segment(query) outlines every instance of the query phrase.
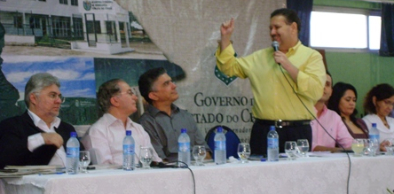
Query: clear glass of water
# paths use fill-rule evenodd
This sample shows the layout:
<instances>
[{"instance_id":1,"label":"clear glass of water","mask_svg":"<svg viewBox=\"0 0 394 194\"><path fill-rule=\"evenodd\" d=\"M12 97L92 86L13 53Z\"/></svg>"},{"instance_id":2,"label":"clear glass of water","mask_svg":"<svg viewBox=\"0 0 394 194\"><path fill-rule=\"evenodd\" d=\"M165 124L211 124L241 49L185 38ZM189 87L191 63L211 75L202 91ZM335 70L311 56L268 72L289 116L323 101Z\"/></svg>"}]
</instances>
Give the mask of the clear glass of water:
<instances>
[{"instance_id":1,"label":"clear glass of water","mask_svg":"<svg viewBox=\"0 0 394 194\"><path fill-rule=\"evenodd\" d=\"M153 156L153 152L151 147L140 147L140 153L139 157L140 161L142 164L142 168L145 169L150 169L150 165L152 161Z\"/></svg>"},{"instance_id":2,"label":"clear glass of water","mask_svg":"<svg viewBox=\"0 0 394 194\"><path fill-rule=\"evenodd\" d=\"M89 151L80 151L79 158L79 164L81 171L81 173L88 173L87 168L91 161L91 159Z\"/></svg>"},{"instance_id":3,"label":"clear glass of water","mask_svg":"<svg viewBox=\"0 0 394 194\"><path fill-rule=\"evenodd\" d=\"M298 139L297 142L297 146L299 150L302 157L307 157L307 153L309 150L309 143L307 139Z\"/></svg>"},{"instance_id":4,"label":"clear glass of water","mask_svg":"<svg viewBox=\"0 0 394 194\"><path fill-rule=\"evenodd\" d=\"M237 152L240 159L240 162L243 163L247 163L248 161L248 159L251 153L251 151L249 143L239 143L238 146L238 150Z\"/></svg>"},{"instance_id":5,"label":"clear glass of water","mask_svg":"<svg viewBox=\"0 0 394 194\"><path fill-rule=\"evenodd\" d=\"M354 151L354 156L357 157L363 156L362 155L364 147L364 139L354 139L351 146L353 153Z\"/></svg>"},{"instance_id":6,"label":"clear glass of water","mask_svg":"<svg viewBox=\"0 0 394 194\"><path fill-rule=\"evenodd\" d=\"M385 155L394 155L394 139L392 138L387 138L389 139L385 139L382 143L384 146L386 150Z\"/></svg>"},{"instance_id":7,"label":"clear glass of water","mask_svg":"<svg viewBox=\"0 0 394 194\"><path fill-rule=\"evenodd\" d=\"M379 141L378 143L377 139L364 139L364 150L363 148L364 155L371 156L376 156L378 150L380 145L379 146Z\"/></svg>"},{"instance_id":8,"label":"clear glass of water","mask_svg":"<svg viewBox=\"0 0 394 194\"><path fill-rule=\"evenodd\" d=\"M199 145L195 145L194 147L193 145L192 153L193 157L195 160L195 165L198 166L204 166L203 162L206 156L206 150L205 146Z\"/></svg>"},{"instance_id":9,"label":"clear glass of water","mask_svg":"<svg viewBox=\"0 0 394 194\"><path fill-rule=\"evenodd\" d=\"M289 160L295 160L297 157L298 150L297 143L298 142L292 141L286 141L285 144L285 152L288 157Z\"/></svg>"}]
</instances>

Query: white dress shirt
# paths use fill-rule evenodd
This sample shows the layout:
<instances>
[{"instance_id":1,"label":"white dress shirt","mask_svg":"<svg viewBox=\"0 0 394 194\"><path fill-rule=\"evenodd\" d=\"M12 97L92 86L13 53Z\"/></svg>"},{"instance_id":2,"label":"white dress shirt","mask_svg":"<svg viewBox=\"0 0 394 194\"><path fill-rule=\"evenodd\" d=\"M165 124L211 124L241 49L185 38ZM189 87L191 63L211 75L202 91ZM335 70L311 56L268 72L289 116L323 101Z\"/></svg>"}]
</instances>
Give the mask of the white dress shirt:
<instances>
[{"instance_id":1,"label":"white dress shirt","mask_svg":"<svg viewBox=\"0 0 394 194\"><path fill-rule=\"evenodd\" d=\"M126 130L132 130L132 136L135 142L135 160L137 164L139 160L139 154L140 146L147 147L151 147L153 152L153 161L161 162L162 160L157 154L153 148L149 136L142 126L134 122L128 117L126 128L121 120L116 118L112 115L106 112L100 119L93 124L83 138L82 141L84 143L86 150L94 149L96 156L97 164L112 164L123 165L123 140L126 134Z\"/></svg>"},{"instance_id":2,"label":"white dress shirt","mask_svg":"<svg viewBox=\"0 0 394 194\"><path fill-rule=\"evenodd\" d=\"M371 130L372 126L372 123L376 123L379 133L380 143L387 139L394 138L394 118L393 118L386 116L386 120L390 128L387 128L383 123L381 119L375 114L368 114L362 118L366 124L369 130Z\"/></svg>"},{"instance_id":3,"label":"white dress shirt","mask_svg":"<svg viewBox=\"0 0 394 194\"><path fill-rule=\"evenodd\" d=\"M31 118L33 121L34 125L42 130L47 133L56 133L56 132L53 127L59 127L61 120L60 118L56 117L55 118L53 122L51 124L49 129L47 125L40 117L39 117L34 113L29 110L28 109L28 114ZM63 168L66 164L66 154L65 150L63 146L61 146L55 153L48 165L54 165L63 166ZM35 149L45 144L45 142L41 134L42 133L37 133L28 137L28 148L32 153L34 149Z\"/></svg>"}]
</instances>

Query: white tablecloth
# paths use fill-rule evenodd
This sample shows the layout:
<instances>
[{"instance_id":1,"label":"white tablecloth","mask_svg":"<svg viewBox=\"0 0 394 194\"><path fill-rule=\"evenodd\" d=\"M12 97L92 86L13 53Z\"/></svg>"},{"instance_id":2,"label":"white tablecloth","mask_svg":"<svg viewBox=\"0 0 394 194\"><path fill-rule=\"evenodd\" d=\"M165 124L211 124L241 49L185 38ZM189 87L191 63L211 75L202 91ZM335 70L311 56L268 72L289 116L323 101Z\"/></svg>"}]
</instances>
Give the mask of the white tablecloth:
<instances>
[{"instance_id":1,"label":"white tablecloth","mask_svg":"<svg viewBox=\"0 0 394 194\"><path fill-rule=\"evenodd\" d=\"M197 194L226 193L314 193L347 194L348 157L329 157L319 158L311 157L298 159L294 161L264 162L250 162L246 164L238 164L228 163L224 165L207 164L201 167L190 166L194 173ZM96 194L146 193L171 193L178 194L193 193L193 183L190 171L186 169L174 169L152 169L148 170L138 169L134 171L112 170L93 170L88 174L66 175L30 175L19 178L9 178L3 179L7 193L32 193L59 194L64 193L76 194L80 193L87 194L92 193ZM394 190L394 156L380 156L376 157L351 157L352 165L349 194L372 194L387 193L387 189Z\"/></svg>"}]
</instances>

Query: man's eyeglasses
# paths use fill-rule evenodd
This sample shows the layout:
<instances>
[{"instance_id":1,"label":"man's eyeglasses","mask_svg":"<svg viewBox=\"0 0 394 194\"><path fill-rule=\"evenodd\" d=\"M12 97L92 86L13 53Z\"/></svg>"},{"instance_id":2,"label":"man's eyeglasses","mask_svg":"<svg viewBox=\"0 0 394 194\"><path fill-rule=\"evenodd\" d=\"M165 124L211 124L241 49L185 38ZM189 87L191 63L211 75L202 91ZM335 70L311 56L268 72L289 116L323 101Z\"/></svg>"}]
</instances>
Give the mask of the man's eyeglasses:
<instances>
[{"instance_id":1,"label":"man's eyeglasses","mask_svg":"<svg viewBox=\"0 0 394 194\"><path fill-rule=\"evenodd\" d=\"M62 104L63 103L65 102L65 97L60 94L52 93L51 92L48 96L53 100L55 101L56 100L59 98Z\"/></svg>"},{"instance_id":2,"label":"man's eyeglasses","mask_svg":"<svg viewBox=\"0 0 394 194\"><path fill-rule=\"evenodd\" d=\"M52 92L48 94L48 97L54 101L58 99L60 99L61 103L64 103L65 101L65 97L60 94ZM39 92L34 92L38 95L39 95Z\"/></svg>"},{"instance_id":3,"label":"man's eyeglasses","mask_svg":"<svg viewBox=\"0 0 394 194\"><path fill-rule=\"evenodd\" d=\"M136 95L136 92L134 88L132 88L124 92L119 92L119 94L127 94L131 96L134 95Z\"/></svg>"}]
</instances>

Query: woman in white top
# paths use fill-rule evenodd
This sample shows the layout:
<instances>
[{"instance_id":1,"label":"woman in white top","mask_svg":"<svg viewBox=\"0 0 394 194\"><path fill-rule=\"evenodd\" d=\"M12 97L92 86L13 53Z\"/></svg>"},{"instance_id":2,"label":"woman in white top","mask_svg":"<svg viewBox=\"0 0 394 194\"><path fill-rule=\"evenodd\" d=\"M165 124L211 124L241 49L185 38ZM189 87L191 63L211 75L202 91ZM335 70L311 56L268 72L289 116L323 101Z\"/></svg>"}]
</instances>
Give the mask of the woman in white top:
<instances>
[{"instance_id":1,"label":"woman in white top","mask_svg":"<svg viewBox=\"0 0 394 194\"><path fill-rule=\"evenodd\" d=\"M394 119L388 116L393 109L394 103L394 89L391 85L387 84L379 84L370 90L365 98L364 103L364 110L369 114L362 118L367 125L370 131L372 123L376 123L380 138L380 151L386 151L385 146L389 143L383 141L394 137Z\"/></svg>"}]
</instances>

